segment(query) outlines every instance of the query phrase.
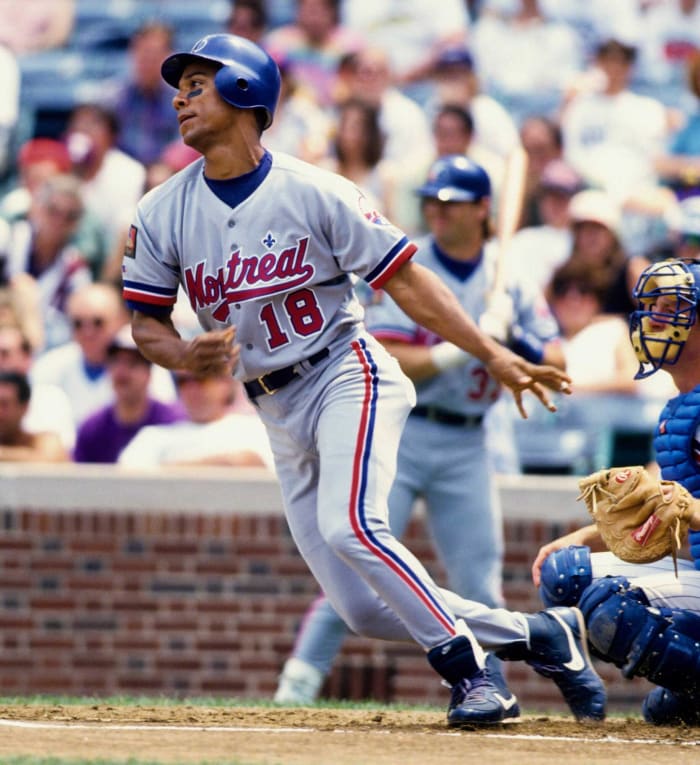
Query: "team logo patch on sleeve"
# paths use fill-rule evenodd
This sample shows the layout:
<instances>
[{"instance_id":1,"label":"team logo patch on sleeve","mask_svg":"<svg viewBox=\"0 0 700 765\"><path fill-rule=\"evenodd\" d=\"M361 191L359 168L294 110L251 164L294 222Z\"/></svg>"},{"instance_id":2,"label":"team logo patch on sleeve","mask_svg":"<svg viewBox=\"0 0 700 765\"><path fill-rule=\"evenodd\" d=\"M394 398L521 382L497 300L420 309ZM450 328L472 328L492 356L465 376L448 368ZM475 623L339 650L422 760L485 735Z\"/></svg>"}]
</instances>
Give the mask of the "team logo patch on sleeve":
<instances>
[{"instance_id":1,"label":"team logo patch on sleeve","mask_svg":"<svg viewBox=\"0 0 700 765\"><path fill-rule=\"evenodd\" d=\"M134 259L136 251L137 229L134 225L131 225L128 233L125 245L124 256L130 258Z\"/></svg>"},{"instance_id":2,"label":"team logo patch on sleeve","mask_svg":"<svg viewBox=\"0 0 700 765\"><path fill-rule=\"evenodd\" d=\"M391 225L390 221L385 218L381 213L374 209L370 209L368 205L368 200L363 196L359 196L358 203L360 210L365 218L376 225L382 225L386 226Z\"/></svg>"}]
</instances>

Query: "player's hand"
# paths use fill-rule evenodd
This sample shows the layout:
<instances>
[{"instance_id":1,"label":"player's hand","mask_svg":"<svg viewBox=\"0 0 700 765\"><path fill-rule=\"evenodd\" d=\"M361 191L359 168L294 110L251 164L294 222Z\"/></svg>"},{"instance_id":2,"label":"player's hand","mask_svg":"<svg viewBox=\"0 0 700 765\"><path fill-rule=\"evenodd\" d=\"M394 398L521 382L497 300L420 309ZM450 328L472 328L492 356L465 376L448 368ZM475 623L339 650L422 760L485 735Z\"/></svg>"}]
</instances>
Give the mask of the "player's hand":
<instances>
[{"instance_id":1,"label":"player's hand","mask_svg":"<svg viewBox=\"0 0 700 765\"><path fill-rule=\"evenodd\" d=\"M492 376L511 390L521 416L526 420L527 414L523 403L522 394L523 390L531 390L545 407L550 411L556 411L556 407L549 396L547 391L570 394L571 378L563 371L553 366L533 364L503 347L499 347L498 351L487 364L488 371Z\"/></svg>"},{"instance_id":2,"label":"player's hand","mask_svg":"<svg viewBox=\"0 0 700 765\"><path fill-rule=\"evenodd\" d=\"M195 375L212 376L226 373L231 374L238 363L240 352L240 347L234 343L236 330L232 325L224 330L212 330L198 335L187 343L184 354L183 366Z\"/></svg>"}]
</instances>

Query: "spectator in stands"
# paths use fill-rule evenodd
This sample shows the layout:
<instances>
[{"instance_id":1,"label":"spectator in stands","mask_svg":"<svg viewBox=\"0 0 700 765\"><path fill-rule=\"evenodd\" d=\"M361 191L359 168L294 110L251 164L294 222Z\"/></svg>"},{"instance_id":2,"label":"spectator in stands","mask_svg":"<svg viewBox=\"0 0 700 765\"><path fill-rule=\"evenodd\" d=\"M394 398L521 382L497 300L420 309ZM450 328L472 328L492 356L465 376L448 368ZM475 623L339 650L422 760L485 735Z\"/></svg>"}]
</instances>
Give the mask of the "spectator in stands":
<instances>
[{"instance_id":1,"label":"spectator in stands","mask_svg":"<svg viewBox=\"0 0 700 765\"><path fill-rule=\"evenodd\" d=\"M107 349L107 368L114 393L114 402L97 411L85 419L78 430L73 457L74 462L101 463L116 463L120 453L143 427L177 422L185 417L179 406L158 401L149 395L149 385L151 374L151 363L143 357L132 338L130 328L125 325L116 334Z\"/></svg>"},{"instance_id":2,"label":"spectator in stands","mask_svg":"<svg viewBox=\"0 0 700 765\"><path fill-rule=\"evenodd\" d=\"M131 220L135 207L143 193L145 181L145 169L142 163L117 148L115 144L119 131L119 122L116 114L105 106L94 104L80 104L71 111L67 125L65 139L72 160L74 173L81 179L85 204L94 214L106 232L108 252L124 229L126 222ZM124 120L130 116L125 112Z\"/></svg>"},{"instance_id":3,"label":"spectator in stands","mask_svg":"<svg viewBox=\"0 0 700 765\"><path fill-rule=\"evenodd\" d=\"M522 145L527 155L527 166L521 226L531 226L543 223L539 215L539 206L537 202L537 194L541 181L541 177L545 167L552 161L563 157L563 138L559 123L554 119L544 115L534 115L525 119L520 126L520 136Z\"/></svg>"},{"instance_id":4,"label":"spectator in stands","mask_svg":"<svg viewBox=\"0 0 700 765\"><path fill-rule=\"evenodd\" d=\"M264 44L274 58L287 61L296 80L311 88L319 104L324 108L332 105L339 62L344 55L358 48L361 41L359 37L340 24L339 6L341 0L296 0L295 20L291 23L274 29L265 36Z\"/></svg>"},{"instance_id":5,"label":"spectator in stands","mask_svg":"<svg viewBox=\"0 0 700 765\"><path fill-rule=\"evenodd\" d=\"M340 77L336 103L340 104L348 98L356 98L367 102L379 108L380 126L386 137L385 156L395 162L403 164L407 170L415 163L420 163L419 178L422 179L424 170L433 158L432 140L429 121L423 110L416 102L404 95L393 85L387 51L366 47L344 58L340 67ZM416 180L414 188L419 185L420 180Z\"/></svg>"},{"instance_id":6,"label":"spectator in stands","mask_svg":"<svg viewBox=\"0 0 700 765\"><path fill-rule=\"evenodd\" d=\"M692 103L686 103L681 125L671 138L667 152L657 159L656 169L663 182L673 188L679 197L700 193L700 48L687 56L687 93Z\"/></svg>"},{"instance_id":7,"label":"spectator in stands","mask_svg":"<svg viewBox=\"0 0 700 765\"><path fill-rule=\"evenodd\" d=\"M640 16L641 37L638 77L648 87L653 87L658 96L664 98L665 103L680 105L683 93L683 83L689 58L700 49L700 2L696 0L667 0L663 2L645 3L644 11Z\"/></svg>"},{"instance_id":8,"label":"spectator in stands","mask_svg":"<svg viewBox=\"0 0 700 765\"><path fill-rule=\"evenodd\" d=\"M463 0L405 0L399 4L392 2L368 2L364 0L343 0L341 17L345 26L364 39L369 46L386 51L389 58L388 63L394 83L420 104L426 104L432 90L430 79L436 60L444 48L465 44L470 32L470 20Z\"/></svg>"},{"instance_id":9,"label":"spectator in stands","mask_svg":"<svg viewBox=\"0 0 700 765\"><path fill-rule=\"evenodd\" d=\"M119 124L117 147L146 166L159 158L165 146L179 137L178 127L172 118L172 99L175 91L161 77L161 63L172 52L173 30L166 23L149 21L138 28L131 37L128 48L130 73L111 100L111 107L117 115L124 115Z\"/></svg>"},{"instance_id":10,"label":"spectator in stands","mask_svg":"<svg viewBox=\"0 0 700 765\"><path fill-rule=\"evenodd\" d=\"M671 239L670 246L671 252L664 253L669 257L685 259L700 259L700 194L680 201L674 208L667 217L667 221Z\"/></svg>"},{"instance_id":11,"label":"spectator in stands","mask_svg":"<svg viewBox=\"0 0 700 765\"><path fill-rule=\"evenodd\" d=\"M281 86L279 99L273 123L266 131L265 146L271 150L285 152L309 162L315 163L327 153L332 124L329 114L319 105L314 91L297 79L289 60L279 57L277 61L281 76Z\"/></svg>"},{"instance_id":12,"label":"spectator in stands","mask_svg":"<svg viewBox=\"0 0 700 765\"><path fill-rule=\"evenodd\" d=\"M601 188L613 195L619 204L625 204L631 198L639 198L648 189L652 189L659 183L654 164L663 153L668 136L667 110L659 100L633 92L629 87L637 54L637 41L625 31L612 32L599 40L595 60L595 69L598 75L593 84L572 97L563 109L562 126L566 159L584 178L589 186Z\"/></svg>"},{"instance_id":13,"label":"spectator in stands","mask_svg":"<svg viewBox=\"0 0 700 765\"><path fill-rule=\"evenodd\" d=\"M536 282L541 289L545 289L555 269L568 259L573 243L573 234L569 212L569 205L573 196L583 189L582 179L573 169L562 160L554 159L547 164L541 174L535 197L538 209L538 219L542 221L539 225L527 226L516 232L511 241L509 249L509 257L514 267L527 273L528 278Z\"/></svg>"},{"instance_id":14,"label":"spectator in stands","mask_svg":"<svg viewBox=\"0 0 700 765\"><path fill-rule=\"evenodd\" d=\"M55 385L39 383L33 385L28 409L22 421L22 427L29 433L55 432L66 450L72 449L75 441L75 426L70 415L71 405L65 393ZM29 377L33 361L33 351L30 341L19 326L10 324L4 325L0 323L0 372L16 372Z\"/></svg>"},{"instance_id":15,"label":"spectator in stands","mask_svg":"<svg viewBox=\"0 0 700 765\"><path fill-rule=\"evenodd\" d=\"M569 25L548 19L541 11L538 0L519 0L508 14L481 13L473 27L472 50L484 90L505 105L518 124L532 114L549 114L555 111L570 80L583 69L584 59L581 43L577 35Z\"/></svg>"},{"instance_id":16,"label":"spectator in stands","mask_svg":"<svg viewBox=\"0 0 700 765\"><path fill-rule=\"evenodd\" d=\"M386 51L374 48L364 48L342 59L339 71L338 88L336 92L338 106L351 97L365 102L379 109L379 124L385 140L383 156L396 167L398 189L394 222L407 232L415 232L421 225L421 219L417 207L414 190L423 182L425 171L435 155L429 121L423 109L393 85Z\"/></svg>"},{"instance_id":17,"label":"spectator in stands","mask_svg":"<svg viewBox=\"0 0 700 765\"><path fill-rule=\"evenodd\" d=\"M41 184L50 177L62 173L69 173L71 169L71 161L67 148L63 142L51 138L40 137L27 140L20 146L17 156L18 179L16 183L0 200L0 215L8 220L26 217L30 208L32 195Z\"/></svg>"},{"instance_id":18,"label":"spectator in stands","mask_svg":"<svg viewBox=\"0 0 700 765\"><path fill-rule=\"evenodd\" d=\"M76 5L76 0L33 0L19 3L14 0L0 0L0 17L2 21L0 28L0 43L7 45L18 55L34 53L61 47L67 43L74 28Z\"/></svg>"},{"instance_id":19,"label":"spectator in stands","mask_svg":"<svg viewBox=\"0 0 700 765\"><path fill-rule=\"evenodd\" d=\"M66 307L69 295L93 280L84 257L72 242L83 213L83 204L79 182L73 175L61 174L50 177L41 184L34 194L27 219L16 220L10 227L10 239L7 245L7 275L10 279L19 274L29 274L36 282L39 294L39 305L44 327L44 351L69 340L70 330Z\"/></svg>"},{"instance_id":20,"label":"spectator in stands","mask_svg":"<svg viewBox=\"0 0 700 765\"><path fill-rule=\"evenodd\" d=\"M107 350L114 335L127 322L127 315L118 289L106 283L92 283L78 290L68 300L67 312L72 325L72 340L37 357L31 371L32 384L52 383L60 387L67 395L72 405L71 414L76 427L88 416L100 408L112 402L114 394L107 370ZM170 374L159 366L153 369L151 391L155 398L168 402L174 401L176 397Z\"/></svg>"},{"instance_id":21,"label":"spectator in stands","mask_svg":"<svg viewBox=\"0 0 700 765\"><path fill-rule=\"evenodd\" d=\"M14 53L7 45L0 41L0 87L2 87L3 97L0 103L0 178L9 174L13 171L12 144L20 114L20 102L21 76L19 66Z\"/></svg>"},{"instance_id":22,"label":"spectator in stands","mask_svg":"<svg viewBox=\"0 0 700 765\"><path fill-rule=\"evenodd\" d=\"M642 256L628 257L623 248L620 237L621 225L621 208L610 195L601 190L587 189L574 194L569 204L569 213L573 234L573 247L566 262L580 262L600 278L604 289L602 313L626 316L635 308L632 292L641 272L650 262Z\"/></svg>"},{"instance_id":23,"label":"spectator in stands","mask_svg":"<svg viewBox=\"0 0 700 765\"><path fill-rule=\"evenodd\" d=\"M368 206L380 210L389 220L394 220L397 179L396 169L391 161L384 159L384 139L379 124L379 113L377 107L357 99L349 99L340 106L336 131L332 144L332 153L319 163L323 166L353 181L366 194Z\"/></svg>"},{"instance_id":24,"label":"spectator in stands","mask_svg":"<svg viewBox=\"0 0 700 765\"><path fill-rule=\"evenodd\" d=\"M0 215L11 222L28 217L33 195L42 183L50 177L71 172L72 165L69 153L65 143L51 138L39 137L30 139L22 144L17 155L18 176L14 184L0 200ZM106 251L106 242L104 229L92 212L85 208L71 240L89 265L94 280L100 276L97 266L104 260Z\"/></svg>"},{"instance_id":25,"label":"spectator in stands","mask_svg":"<svg viewBox=\"0 0 700 765\"><path fill-rule=\"evenodd\" d=\"M187 421L165 425L149 426L141 429L120 455L118 463L124 467L151 468L158 466L222 466L265 467L274 471L273 459L266 431L257 414L242 414L232 411L235 392L234 381L229 372L209 377L197 377L183 371L174 374L180 398L187 415Z\"/></svg>"},{"instance_id":26,"label":"spectator in stands","mask_svg":"<svg viewBox=\"0 0 700 765\"><path fill-rule=\"evenodd\" d=\"M68 460L68 455L56 433L31 433L24 429L22 424L27 411L31 395L31 388L26 376L18 372L2 371L0 375L0 462L59 462Z\"/></svg>"},{"instance_id":27,"label":"spectator in stands","mask_svg":"<svg viewBox=\"0 0 700 765\"><path fill-rule=\"evenodd\" d=\"M438 58L432 75L435 88L433 97L427 107L429 114L433 115L441 106L449 104L459 105L468 110L474 121L473 145L482 147L504 158L520 143L517 127L512 117L496 99L481 91L472 55L465 45L445 49Z\"/></svg>"},{"instance_id":28,"label":"spectator in stands","mask_svg":"<svg viewBox=\"0 0 700 765\"><path fill-rule=\"evenodd\" d=\"M250 40L257 44L261 44L268 27L268 16L264 0L231 0L232 8L227 23L227 31Z\"/></svg>"}]
</instances>

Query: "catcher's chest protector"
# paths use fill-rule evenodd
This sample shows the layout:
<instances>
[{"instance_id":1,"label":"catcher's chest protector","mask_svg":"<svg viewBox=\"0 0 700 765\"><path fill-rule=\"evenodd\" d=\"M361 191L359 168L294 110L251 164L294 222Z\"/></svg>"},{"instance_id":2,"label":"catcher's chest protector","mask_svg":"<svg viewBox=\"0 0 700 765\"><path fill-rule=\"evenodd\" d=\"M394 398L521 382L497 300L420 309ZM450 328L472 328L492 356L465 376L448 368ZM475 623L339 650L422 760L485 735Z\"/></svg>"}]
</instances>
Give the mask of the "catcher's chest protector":
<instances>
[{"instance_id":1,"label":"catcher's chest protector","mask_svg":"<svg viewBox=\"0 0 700 765\"><path fill-rule=\"evenodd\" d=\"M696 498L700 498L700 466L694 457L693 442L700 419L700 385L688 393L677 396L667 403L660 416L654 439L655 454L664 479L677 481L682 485ZM689 530L690 546L696 569L700 570L700 530Z\"/></svg>"}]
</instances>

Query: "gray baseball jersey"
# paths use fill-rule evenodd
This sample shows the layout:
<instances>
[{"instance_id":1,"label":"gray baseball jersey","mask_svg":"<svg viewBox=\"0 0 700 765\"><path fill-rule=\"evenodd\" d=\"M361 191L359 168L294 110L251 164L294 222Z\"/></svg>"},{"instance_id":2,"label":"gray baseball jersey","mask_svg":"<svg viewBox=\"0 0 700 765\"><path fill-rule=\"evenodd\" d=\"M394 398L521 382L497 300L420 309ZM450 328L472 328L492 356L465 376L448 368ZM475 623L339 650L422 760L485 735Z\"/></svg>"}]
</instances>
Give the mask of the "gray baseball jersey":
<instances>
[{"instance_id":1,"label":"gray baseball jersey","mask_svg":"<svg viewBox=\"0 0 700 765\"><path fill-rule=\"evenodd\" d=\"M289 526L298 548L338 613L358 633L393 640L413 640L428 650L470 629L457 622L467 609L483 639L499 641L526 640L527 628L524 617L468 602L440 589L417 559L393 536L387 521L387 496L393 479L399 439L407 414L415 402L415 390L396 362L364 328L361 307L355 297L349 274L354 273L378 289L417 249L401 231L366 206L363 196L350 181L285 155L267 153L258 168L245 176L219 185L204 178L200 160L145 196L139 205L124 257L124 296L132 308L149 314L170 310L181 283L204 329L222 329L235 324L242 357L236 375L246 382L293 364L296 375L292 382L254 399L269 435ZM303 363L327 349L323 363Z\"/></svg>"},{"instance_id":2,"label":"gray baseball jersey","mask_svg":"<svg viewBox=\"0 0 700 765\"><path fill-rule=\"evenodd\" d=\"M262 183L233 209L214 193L203 177L203 159L196 162L146 195L139 205L124 259L124 296L131 306L147 312L173 306L181 283L203 329L221 329L233 323L237 328L237 340L241 345L241 359L236 376L246 381L312 356L344 332L358 328L363 314L346 275L353 271L376 289L416 250L403 233L372 210L363 208L364 198L354 185L342 178L284 154L276 154Z\"/></svg>"}]
</instances>

